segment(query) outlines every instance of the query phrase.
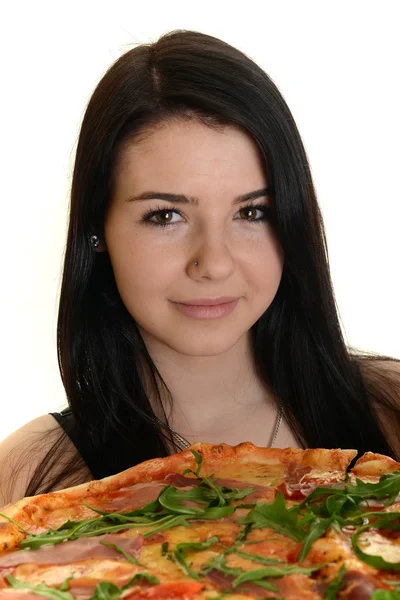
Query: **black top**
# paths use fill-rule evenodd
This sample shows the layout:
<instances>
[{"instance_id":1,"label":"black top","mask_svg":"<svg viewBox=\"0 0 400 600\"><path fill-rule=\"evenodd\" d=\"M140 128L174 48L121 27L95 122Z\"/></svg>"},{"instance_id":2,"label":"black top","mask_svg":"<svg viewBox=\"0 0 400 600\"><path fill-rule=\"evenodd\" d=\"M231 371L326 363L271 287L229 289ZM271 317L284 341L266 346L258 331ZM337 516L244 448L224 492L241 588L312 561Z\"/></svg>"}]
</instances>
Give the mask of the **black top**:
<instances>
[{"instance_id":1,"label":"black top","mask_svg":"<svg viewBox=\"0 0 400 600\"><path fill-rule=\"evenodd\" d=\"M73 415L70 408L66 408L60 413L49 413L54 417L73 443L95 479L100 479L105 476L102 462L96 454L92 450L89 444L86 436L79 432Z\"/></svg>"}]
</instances>

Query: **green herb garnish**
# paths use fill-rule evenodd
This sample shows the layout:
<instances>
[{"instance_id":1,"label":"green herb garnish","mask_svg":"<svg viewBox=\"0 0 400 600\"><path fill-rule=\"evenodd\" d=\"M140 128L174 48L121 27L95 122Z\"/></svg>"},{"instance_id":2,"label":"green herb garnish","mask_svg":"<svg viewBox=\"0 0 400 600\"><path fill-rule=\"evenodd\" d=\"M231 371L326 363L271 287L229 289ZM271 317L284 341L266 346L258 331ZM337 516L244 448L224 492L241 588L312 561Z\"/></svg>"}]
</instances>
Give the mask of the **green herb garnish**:
<instances>
[{"instance_id":1,"label":"green herb garnish","mask_svg":"<svg viewBox=\"0 0 400 600\"><path fill-rule=\"evenodd\" d=\"M160 582L158 578L151 574L144 572L135 574L125 585L120 588L116 585L114 583L105 581L97 584L93 594L89 600L118 600L123 592L137 583L137 581L143 579L154 585L158 585Z\"/></svg>"},{"instance_id":2,"label":"green herb garnish","mask_svg":"<svg viewBox=\"0 0 400 600\"><path fill-rule=\"evenodd\" d=\"M400 600L400 591L394 590L391 591L387 590L377 590L371 595L371 600Z\"/></svg>"},{"instance_id":3,"label":"green herb garnish","mask_svg":"<svg viewBox=\"0 0 400 600\"><path fill-rule=\"evenodd\" d=\"M202 542L198 542L178 543L174 551L174 555L177 561L180 565L185 573L193 578L198 581L202 581L201 577L196 573L192 570L186 562L185 557L186 553L192 551L200 551L208 548L219 541L218 536L214 536Z\"/></svg>"},{"instance_id":4,"label":"green herb garnish","mask_svg":"<svg viewBox=\"0 0 400 600\"><path fill-rule=\"evenodd\" d=\"M162 556L166 556L168 554L169 542L163 542L161 548L161 552Z\"/></svg>"},{"instance_id":5,"label":"green herb garnish","mask_svg":"<svg viewBox=\"0 0 400 600\"><path fill-rule=\"evenodd\" d=\"M269 527L280 533L298 541L302 541L306 535L304 531L299 528L298 521L298 506L287 510L283 494L279 491L273 503L265 504L261 503L244 518L242 522L246 524L252 524L252 526L258 528Z\"/></svg>"},{"instance_id":6,"label":"green herb garnish","mask_svg":"<svg viewBox=\"0 0 400 600\"><path fill-rule=\"evenodd\" d=\"M382 475L378 483L367 483L357 478L355 484L348 483L343 488L323 487L317 487L310 495L305 498L299 506L302 507L311 503L315 500L321 501L324 496L330 496L324 506L327 516L334 514L345 516L349 512L353 511L362 503L367 502L369 498L379 499L382 500L386 498L385 506L389 506L400 493L400 469L393 472Z\"/></svg>"},{"instance_id":7,"label":"green herb garnish","mask_svg":"<svg viewBox=\"0 0 400 600\"><path fill-rule=\"evenodd\" d=\"M353 534L351 540L353 549L356 555L364 562L378 569L385 570L391 570L400 571L400 562L389 562L380 556L378 555L371 555L362 551L358 544L359 536L370 528L372 524L368 524L357 529ZM373 526L379 528L385 528L391 521L390 517L393 515L395 519L399 520L399 513L386 513L382 519L374 522ZM400 530L400 524L395 525L391 524L391 530Z\"/></svg>"},{"instance_id":8,"label":"green herb garnish","mask_svg":"<svg viewBox=\"0 0 400 600\"><path fill-rule=\"evenodd\" d=\"M100 543L105 546L111 547L112 548L117 552L123 555L128 562L135 565L140 566L140 564L135 557L127 553L124 549L117 545L116 544L102 541Z\"/></svg>"},{"instance_id":9,"label":"green herb garnish","mask_svg":"<svg viewBox=\"0 0 400 600\"><path fill-rule=\"evenodd\" d=\"M261 555L254 554L245 552L235 548L228 550L225 554L235 553L237 555L250 560L257 563L267 565L271 565L282 564L281 560L271 557L265 557Z\"/></svg>"},{"instance_id":10,"label":"green herb garnish","mask_svg":"<svg viewBox=\"0 0 400 600\"><path fill-rule=\"evenodd\" d=\"M326 594L325 596L326 600L337 600L338 594L344 586L343 578L345 574L346 570L343 563L340 569L335 577L329 584L326 590Z\"/></svg>"},{"instance_id":11,"label":"green herb garnish","mask_svg":"<svg viewBox=\"0 0 400 600\"><path fill-rule=\"evenodd\" d=\"M278 566L273 566L247 571L238 576L232 583L233 587L236 587L242 583L251 581L258 584L266 577L273 577L278 578L295 573L299 573L309 575L315 571L319 570L325 565L318 565L314 567L306 568L295 565L282 564Z\"/></svg>"},{"instance_id":12,"label":"green herb garnish","mask_svg":"<svg viewBox=\"0 0 400 600\"><path fill-rule=\"evenodd\" d=\"M194 450L191 449L190 451L193 455L195 459L197 466L196 472L190 469L187 469L183 471L182 475L186 475L187 473L191 473L195 475L198 478L200 478L200 472L202 464L202 455Z\"/></svg>"},{"instance_id":13,"label":"green herb garnish","mask_svg":"<svg viewBox=\"0 0 400 600\"><path fill-rule=\"evenodd\" d=\"M14 525L23 533L30 535L31 533L25 529L18 523L10 517L0 512L0 516L4 518L10 522Z\"/></svg>"}]
</instances>

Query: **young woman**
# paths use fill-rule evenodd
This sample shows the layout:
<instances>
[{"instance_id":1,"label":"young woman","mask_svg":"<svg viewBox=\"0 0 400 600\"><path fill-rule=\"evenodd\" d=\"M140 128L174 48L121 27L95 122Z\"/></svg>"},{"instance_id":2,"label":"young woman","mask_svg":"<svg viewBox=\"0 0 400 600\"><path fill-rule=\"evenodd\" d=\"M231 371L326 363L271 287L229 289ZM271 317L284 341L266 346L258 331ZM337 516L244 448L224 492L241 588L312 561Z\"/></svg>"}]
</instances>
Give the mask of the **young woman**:
<instances>
[{"instance_id":1,"label":"young woman","mask_svg":"<svg viewBox=\"0 0 400 600\"><path fill-rule=\"evenodd\" d=\"M338 447L378 452L400 458L400 362L387 357L360 355L344 345L330 277L324 229L304 148L290 111L271 79L247 56L216 38L191 31L175 31L161 37L156 43L140 45L120 57L100 81L91 98L82 123L72 181L70 217L58 318L58 358L69 407L63 414L43 415L11 435L0 447L2 503L117 473L143 460L171 453L194 441L235 444L247 440L261 446Z\"/></svg>"}]
</instances>

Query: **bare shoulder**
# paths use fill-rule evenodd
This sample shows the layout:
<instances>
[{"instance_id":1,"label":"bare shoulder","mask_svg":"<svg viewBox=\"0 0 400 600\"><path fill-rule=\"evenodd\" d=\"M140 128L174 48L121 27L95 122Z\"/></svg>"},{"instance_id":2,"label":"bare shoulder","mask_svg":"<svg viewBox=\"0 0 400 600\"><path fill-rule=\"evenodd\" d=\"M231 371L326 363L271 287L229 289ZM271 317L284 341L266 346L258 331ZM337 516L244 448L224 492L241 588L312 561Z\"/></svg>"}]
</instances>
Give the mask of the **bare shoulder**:
<instances>
[{"instance_id":1,"label":"bare shoulder","mask_svg":"<svg viewBox=\"0 0 400 600\"><path fill-rule=\"evenodd\" d=\"M62 429L55 419L51 415L46 414L32 420L15 431L0 443L0 506L20 500L24 495L29 481L36 468L46 456L49 451L60 438L62 434ZM78 452L71 441L66 436L62 443L66 458L70 458L74 455L79 458ZM93 479L87 469L86 480Z\"/></svg>"}]
</instances>

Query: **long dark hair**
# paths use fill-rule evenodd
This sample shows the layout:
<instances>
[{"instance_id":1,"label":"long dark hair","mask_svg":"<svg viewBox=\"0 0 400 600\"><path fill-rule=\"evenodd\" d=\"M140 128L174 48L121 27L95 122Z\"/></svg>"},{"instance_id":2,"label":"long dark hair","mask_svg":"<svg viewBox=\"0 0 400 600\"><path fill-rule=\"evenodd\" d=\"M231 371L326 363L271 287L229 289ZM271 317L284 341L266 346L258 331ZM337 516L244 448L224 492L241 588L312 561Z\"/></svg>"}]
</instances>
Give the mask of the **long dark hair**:
<instances>
[{"instance_id":1,"label":"long dark hair","mask_svg":"<svg viewBox=\"0 0 400 600\"><path fill-rule=\"evenodd\" d=\"M70 216L58 316L58 355L60 372L77 430L85 441L87 451L102 468L94 476L101 477L115 473L149 458L167 456L171 433L157 421L143 386L144 372L150 376L161 409L160 390L168 391L150 356L135 323L119 296L108 254L94 252L89 240L91 234L103 235L105 214L112 194L117 160L124 148L167 119L196 119L209 127L238 126L252 136L262 153L273 191L276 230L284 252L284 267L281 282L272 304L252 328L255 362L259 377L282 402L289 425L301 447L355 448L362 452L370 450L396 457L378 417L380 407L398 419L396 378L378 368L380 361L393 359L351 351L344 342L330 276L326 239L306 154L290 110L270 77L248 56L217 38L197 32L177 30L168 33L153 43L139 45L125 53L107 70L91 97L82 122L72 180ZM79 467L75 459L60 469L58 463L66 437L59 439L32 477L25 495L51 490ZM43 482L53 467L54 477Z\"/></svg>"}]
</instances>

